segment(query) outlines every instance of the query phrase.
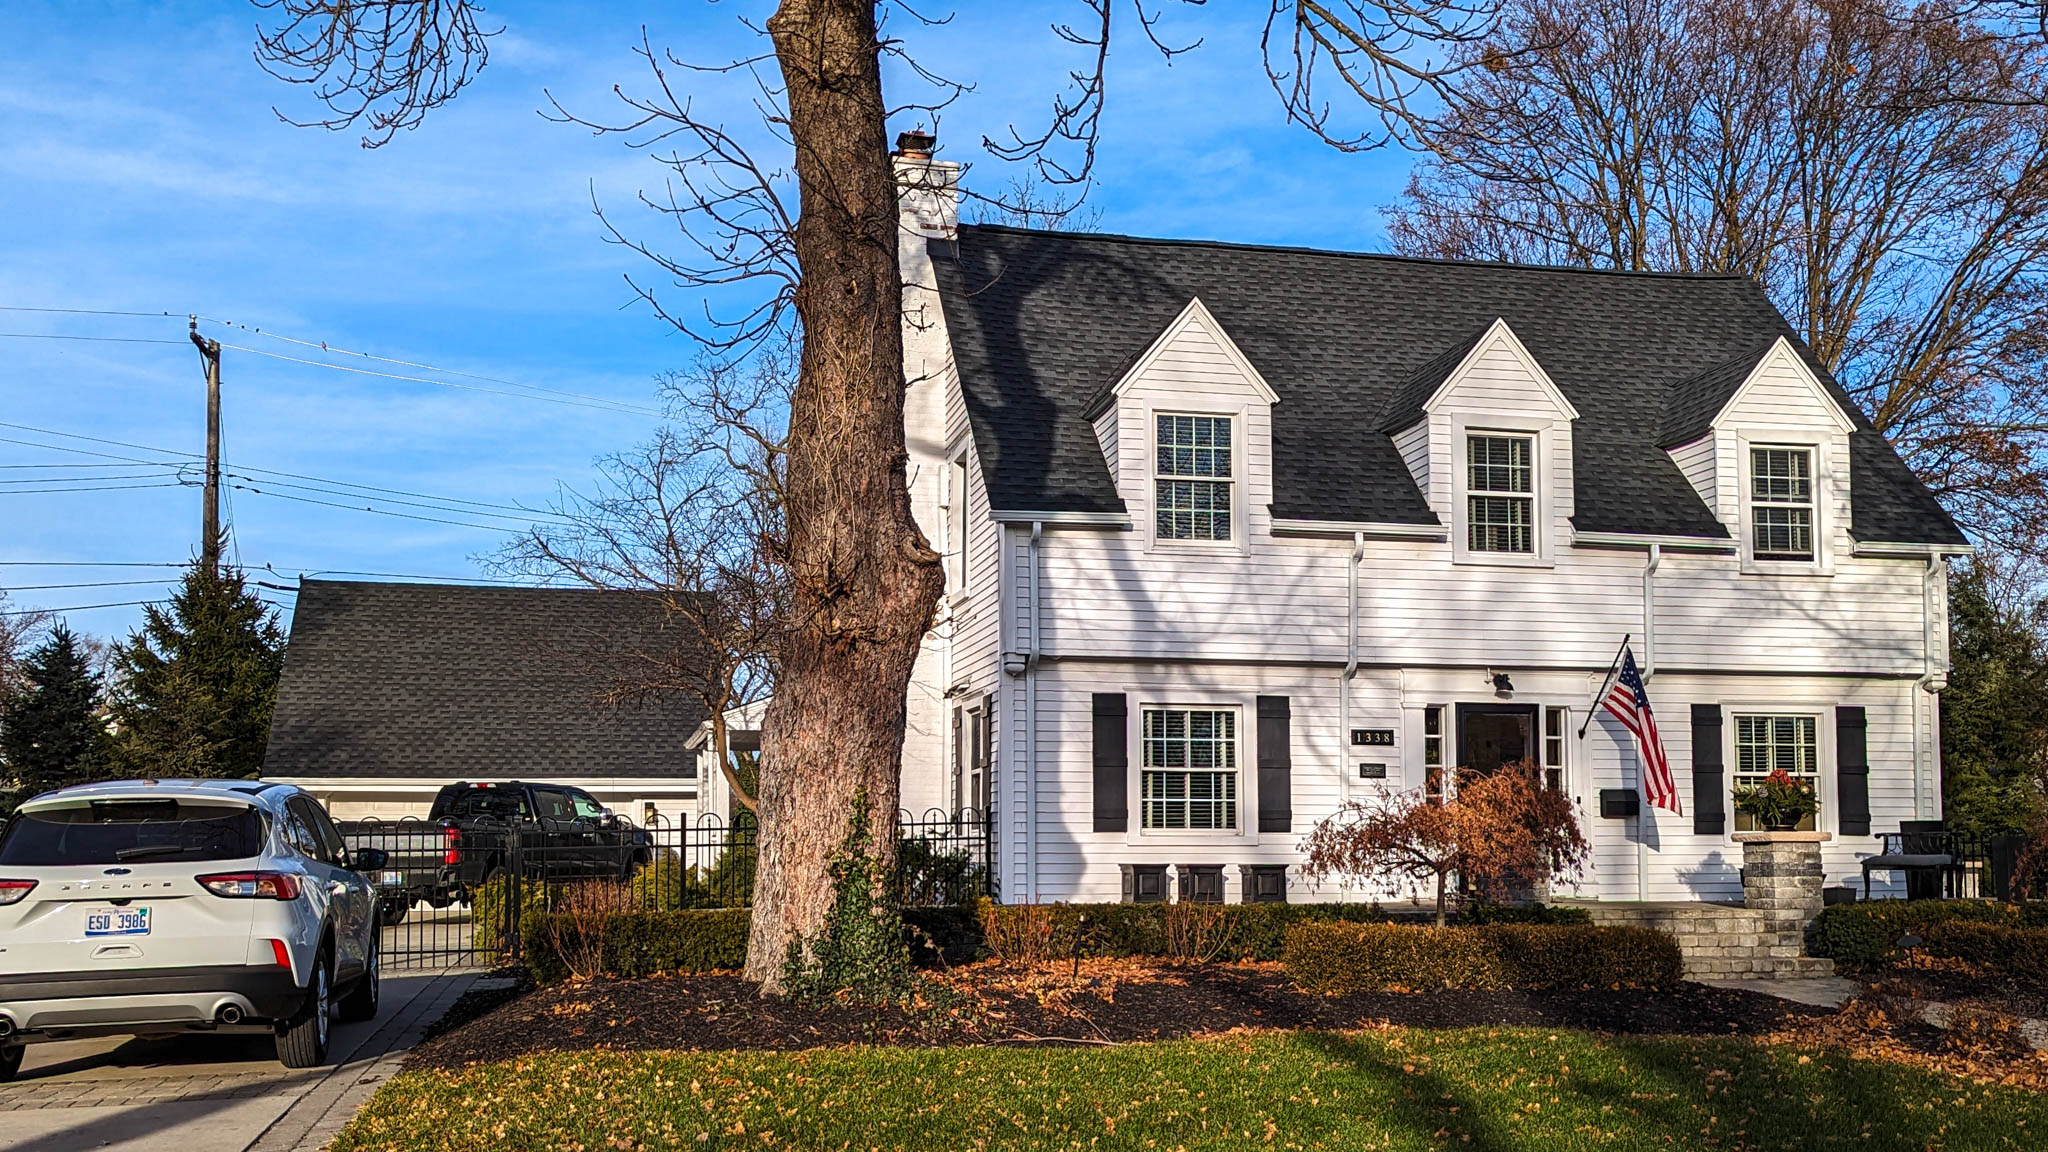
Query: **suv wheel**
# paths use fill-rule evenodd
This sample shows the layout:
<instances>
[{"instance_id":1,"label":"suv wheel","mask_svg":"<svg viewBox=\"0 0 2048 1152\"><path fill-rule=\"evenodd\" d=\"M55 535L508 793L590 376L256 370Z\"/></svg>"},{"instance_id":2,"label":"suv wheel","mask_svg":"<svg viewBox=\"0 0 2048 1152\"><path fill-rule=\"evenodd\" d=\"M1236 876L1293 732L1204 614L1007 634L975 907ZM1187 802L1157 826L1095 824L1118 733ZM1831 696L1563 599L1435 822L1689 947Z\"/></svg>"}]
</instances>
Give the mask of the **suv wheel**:
<instances>
[{"instance_id":1,"label":"suv wheel","mask_svg":"<svg viewBox=\"0 0 2048 1152\"><path fill-rule=\"evenodd\" d=\"M327 1056L329 1024L332 1005L330 962L327 950L323 947L316 957L304 1004L292 1018L279 1025L277 1039L278 1060L287 1068L309 1068L321 1065Z\"/></svg>"},{"instance_id":2,"label":"suv wheel","mask_svg":"<svg viewBox=\"0 0 2048 1152\"><path fill-rule=\"evenodd\" d=\"M10 1082L16 1075L23 1061L26 1046L20 1045L0 1046L0 1083Z\"/></svg>"},{"instance_id":3,"label":"suv wheel","mask_svg":"<svg viewBox=\"0 0 2048 1152\"><path fill-rule=\"evenodd\" d=\"M343 1021L355 1022L372 1020L376 1017L379 1007L381 967L380 924L373 922L366 958L364 974L340 1001L339 1014Z\"/></svg>"}]
</instances>

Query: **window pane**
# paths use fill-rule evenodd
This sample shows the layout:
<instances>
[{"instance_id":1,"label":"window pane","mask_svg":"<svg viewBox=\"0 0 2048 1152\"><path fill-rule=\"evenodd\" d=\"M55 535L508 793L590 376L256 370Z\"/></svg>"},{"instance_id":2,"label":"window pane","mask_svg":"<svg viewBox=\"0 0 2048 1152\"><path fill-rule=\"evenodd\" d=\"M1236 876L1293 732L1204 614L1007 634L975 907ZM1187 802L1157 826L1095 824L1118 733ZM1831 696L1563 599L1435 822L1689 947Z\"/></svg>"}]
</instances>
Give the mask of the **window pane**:
<instances>
[{"instance_id":1,"label":"window pane","mask_svg":"<svg viewBox=\"0 0 2048 1152\"><path fill-rule=\"evenodd\" d=\"M1800 715L1737 715L1736 720L1736 767L1731 786L1737 789L1753 785L1777 769L1804 780L1814 789L1816 798L1823 800L1819 786L1818 743L1818 725L1815 717ZM1754 816L1737 811L1736 831L1758 830ZM1810 816L1798 825L1800 830L1814 830L1815 818Z\"/></svg>"},{"instance_id":2,"label":"window pane","mask_svg":"<svg viewBox=\"0 0 2048 1152\"><path fill-rule=\"evenodd\" d=\"M1532 498L1468 495L1468 547L1471 551L1525 553L1533 553L1533 503Z\"/></svg>"},{"instance_id":3,"label":"window pane","mask_svg":"<svg viewBox=\"0 0 2048 1152\"><path fill-rule=\"evenodd\" d=\"M1811 508L1759 505L1752 509L1754 524L1754 552L1759 559L1811 559L1813 555Z\"/></svg>"},{"instance_id":4,"label":"window pane","mask_svg":"<svg viewBox=\"0 0 2048 1152\"><path fill-rule=\"evenodd\" d=\"M1523 437L1487 436L1470 436L1468 440L1468 488L1472 491L1523 493L1532 492L1531 439Z\"/></svg>"},{"instance_id":5,"label":"window pane","mask_svg":"<svg viewBox=\"0 0 2048 1152\"><path fill-rule=\"evenodd\" d=\"M1162 480L1156 481L1156 532L1163 539L1227 540L1231 539L1232 485L1228 482Z\"/></svg>"},{"instance_id":6,"label":"window pane","mask_svg":"<svg viewBox=\"0 0 2048 1152\"><path fill-rule=\"evenodd\" d=\"M1160 476L1225 477L1232 475L1231 458L1231 419L1227 417L1162 416L1157 417L1158 452L1158 472Z\"/></svg>"},{"instance_id":7,"label":"window pane","mask_svg":"<svg viewBox=\"0 0 2048 1152\"><path fill-rule=\"evenodd\" d=\"M1811 454L1805 449L1786 449L1756 448L1752 451L1752 495L1757 501L1808 503L1812 500Z\"/></svg>"},{"instance_id":8,"label":"window pane","mask_svg":"<svg viewBox=\"0 0 2048 1152\"><path fill-rule=\"evenodd\" d=\"M1143 712L1142 731L1141 812L1143 828L1229 830L1237 825L1235 710L1148 709Z\"/></svg>"}]
</instances>

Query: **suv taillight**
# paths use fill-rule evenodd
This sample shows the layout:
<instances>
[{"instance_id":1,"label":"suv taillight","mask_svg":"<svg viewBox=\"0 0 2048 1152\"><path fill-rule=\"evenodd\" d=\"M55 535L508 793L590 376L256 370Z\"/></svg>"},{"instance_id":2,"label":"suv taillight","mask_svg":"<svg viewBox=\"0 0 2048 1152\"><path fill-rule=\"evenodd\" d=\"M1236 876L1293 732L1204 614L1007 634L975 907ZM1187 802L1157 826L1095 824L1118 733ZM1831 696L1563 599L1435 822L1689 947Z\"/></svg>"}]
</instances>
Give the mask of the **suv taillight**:
<instances>
[{"instance_id":1,"label":"suv taillight","mask_svg":"<svg viewBox=\"0 0 2048 1152\"><path fill-rule=\"evenodd\" d=\"M25 880L0 879L0 907L16 904L25 898L32 889L36 887L37 881Z\"/></svg>"},{"instance_id":2,"label":"suv taillight","mask_svg":"<svg viewBox=\"0 0 2048 1152\"><path fill-rule=\"evenodd\" d=\"M461 861L461 834L458 828L448 826L444 831L444 865L451 866L459 865Z\"/></svg>"},{"instance_id":3,"label":"suv taillight","mask_svg":"<svg viewBox=\"0 0 2048 1152\"><path fill-rule=\"evenodd\" d=\"M259 871L207 875L196 877L197 881L216 896L235 898L269 899L288 901L299 899L302 890L299 877L290 873Z\"/></svg>"}]
</instances>

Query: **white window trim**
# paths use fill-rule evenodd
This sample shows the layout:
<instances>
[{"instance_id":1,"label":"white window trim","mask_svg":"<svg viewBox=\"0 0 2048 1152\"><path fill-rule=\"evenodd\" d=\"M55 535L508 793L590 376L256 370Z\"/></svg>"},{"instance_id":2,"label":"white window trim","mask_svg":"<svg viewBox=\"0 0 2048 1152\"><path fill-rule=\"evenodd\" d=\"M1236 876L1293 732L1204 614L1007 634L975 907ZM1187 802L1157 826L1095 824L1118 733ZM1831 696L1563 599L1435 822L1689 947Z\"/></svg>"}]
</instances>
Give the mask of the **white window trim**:
<instances>
[{"instance_id":1,"label":"white window trim","mask_svg":"<svg viewBox=\"0 0 2048 1152\"><path fill-rule=\"evenodd\" d=\"M964 445L948 453L943 474L942 506L945 531L945 553L952 561L948 574L947 589L948 602L956 605L965 601L972 591L969 543L972 535L969 512L969 490L971 483L968 473L973 461Z\"/></svg>"},{"instance_id":2,"label":"white window trim","mask_svg":"<svg viewBox=\"0 0 2048 1152\"><path fill-rule=\"evenodd\" d=\"M1802 716L1813 718L1816 726L1817 758L1816 796L1820 802L1814 831L1838 834L1838 791L1835 770L1836 760L1834 706L1780 701L1735 701L1721 703L1723 756L1723 801L1727 815L1722 842L1733 846L1737 823L1734 805L1734 787L1739 765L1736 715Z\"/></svg>"},{"instance_id":3,"label":"white window trim","mask_svg":"<svg viewBox=\"0 0 2048 1152\"><path fill-rule=\"evenodd\" d=\"M1737 496L1734 528L1738 537L1741 571L1748 574L1833 575L1832 539L1836 493L1832 465L1831 442L1815 439L1812 429L1787 429L1781 434L1772 434L1772 430L1759 429L1736 433ZM1812 494L1814 558L1808 561L1757 559L1752 522L1753 449L1804 449L1812 454L1813 490Z\"/></svg>"},{"instance_id":4,"label":"white window trim","mask_svg":"<svg viewBox=\"0 0 2048 1152\"><path fill-rule=\"evenodd\" d=\"M1148 551L1179 550L1245 552L1247 534L1246 505L1249 414L1248 405L1231 408L1206 408L1183 406L1158 406L1148 403L1143 407L1143 434L1142 481ZM1158 444L1156 431L1158 416L1188 416L1230 419L1232 426L1232 473L1228 479L1232 486L1231 497L1232 536L1226 540L1181 539L1159 536L1157 529Z\"/></svg>"},{"instance_id":5,"label":"white window trim","mask_svg":"<svg viewBox=\"0 0 2048 1152\"><path fill-rule=\"evenodd\" d=\"M1453 561L1458 564L1518 567L1553 567L1557 476L1553 452L1559 422L1544 417L1522 418L1510 416L1460 416L1452 417L1450 449L1451 506L1447 520L1452 526ZM1532 479L1534 551L1528 554L1470 550L1467 496L1469 492L1468 437L1493 434L1529 437L1533 440Z\"/></svg>"},{"instance_id":6,"label":"white window trim","mask_svg":"<svg viewBox=\"0 0 2048 1152\"><path fill-rule=\"evenodd\" d=\"M1208 692L1193 684L1163 692L1156 683L1148 688L1124 687L1125 700L1132 702L1127 713L1127 808L1129 815L1125 840L1127 845L1176 846L1258 845L1257 743L1256 726L1248 730L1245 718L1257 715L1254 698L1227 692ZM1144 713L1160 709L1227 710L1236 713L1237 751L1237 827L1233 829L1150 829L1143 827Z\"/></svg>"}]
</instances>

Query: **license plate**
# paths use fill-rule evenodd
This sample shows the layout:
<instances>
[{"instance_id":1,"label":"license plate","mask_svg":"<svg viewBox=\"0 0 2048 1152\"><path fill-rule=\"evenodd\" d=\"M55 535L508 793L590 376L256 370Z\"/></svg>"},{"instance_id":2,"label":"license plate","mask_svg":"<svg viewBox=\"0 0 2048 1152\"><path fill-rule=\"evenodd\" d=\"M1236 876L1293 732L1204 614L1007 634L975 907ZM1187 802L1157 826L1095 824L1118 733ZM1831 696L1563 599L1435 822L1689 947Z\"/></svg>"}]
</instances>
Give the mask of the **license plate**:
<instances>
[{"instance_id":1,"label":"license plate","mask_svg":"<svg viewBox=\"0 0 2048 1152\"><path fill-rule=\"evenodd\" d=\"M127 936L149 935L150 930L150 909L146 906L88 911L85 932L86 937Z\"/></svg>"},{"instance_id":2,"label":"license plate","mask_svg":"<svg viewBox=\"0 0 2048 1152\"><path fill-rule=\"evenodd\" d=\"M393 870L386 870L381 872L380 885L390 887L398 887L404 884L404 872Z\"/></svg>"}]
</instances>

